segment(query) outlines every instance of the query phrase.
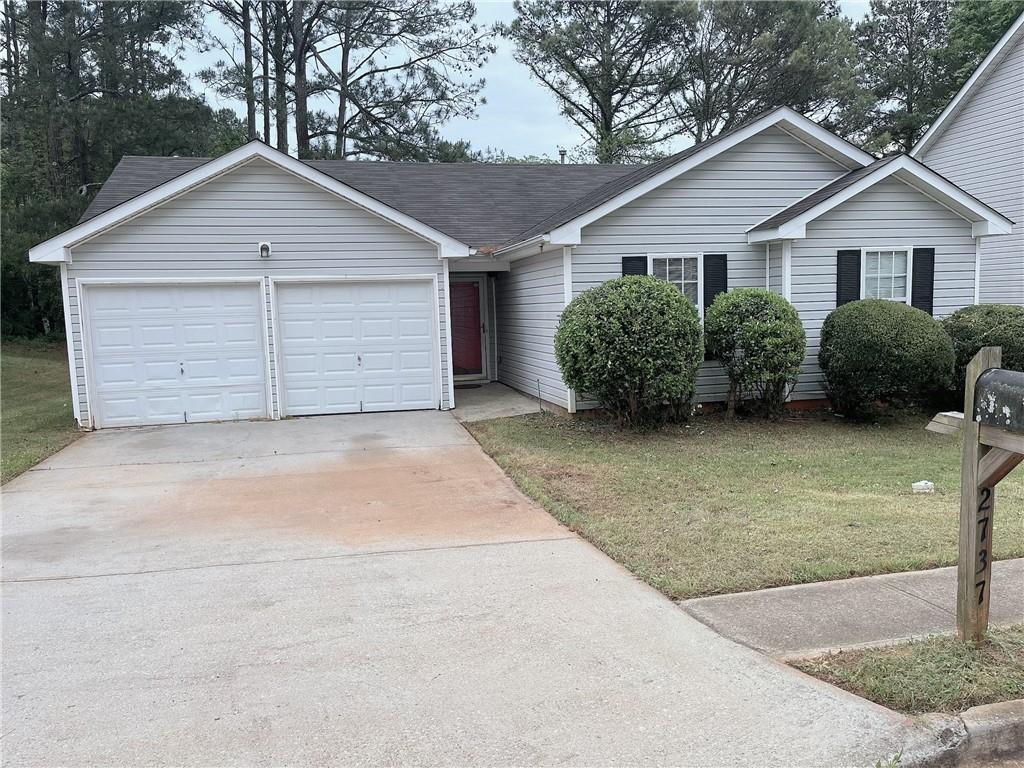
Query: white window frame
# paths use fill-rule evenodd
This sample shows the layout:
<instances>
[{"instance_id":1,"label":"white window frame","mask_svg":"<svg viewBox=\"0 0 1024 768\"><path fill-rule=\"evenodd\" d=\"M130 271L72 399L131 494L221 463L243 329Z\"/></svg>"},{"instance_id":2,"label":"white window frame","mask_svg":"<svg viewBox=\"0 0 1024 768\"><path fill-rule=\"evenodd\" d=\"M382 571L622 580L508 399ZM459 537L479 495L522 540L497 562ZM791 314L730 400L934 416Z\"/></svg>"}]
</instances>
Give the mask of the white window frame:
<instances>
[{"instance_id":1,"label":"white window frame","mask_svg":"<svg viewBox=\"0 0 1024 768\"><path fill-rule=\"evenodd\" d=\"M873 246L861 248L860 277L860 299L866 299L866 256L868 252L895 251L907 251L907 277L906 298L902 303L912 305L913 252L915 247L907 245L898 245L894 246ZM899 299L881 299L900 302Z\"/></svg>"},{"instance_id":2,"label":"white window frame","mask_svg":"<svg viewBox=\"0 0 1024 768\"><path fill-rule=\"evenodd\" d=\"M697 308L700 319L704 318L704 252L649 252L647 255L647 274L653 276L653 260L666 258L670 259L675 258L681 259L690 258L696 258L697 262Z\"/></svg>"}]
</instances>

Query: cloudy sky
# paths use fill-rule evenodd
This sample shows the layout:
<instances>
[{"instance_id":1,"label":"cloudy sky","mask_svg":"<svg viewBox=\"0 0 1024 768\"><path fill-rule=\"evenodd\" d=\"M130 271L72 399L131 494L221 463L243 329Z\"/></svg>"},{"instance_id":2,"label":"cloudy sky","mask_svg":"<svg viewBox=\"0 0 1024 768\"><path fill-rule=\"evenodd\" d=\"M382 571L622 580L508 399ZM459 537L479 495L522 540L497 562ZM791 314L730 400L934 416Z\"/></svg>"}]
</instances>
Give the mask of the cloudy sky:
<instances>
[{"instance_id":1,"label":"cloudy sky","mask_svg":"<svg viewBox=\"0 0 1024 768\"><path fill-rule=\"evenodd\" d=\"M453 120L440 128L446 138L468 140L474 148L493 147L514 156L535 155L557 158L559 146L570 150L582 141L581 133L559 114L557 103L548 90L532 79L528 71L513 59L511 46L507 41L498 39L498 52L488 60L481 73L487 82L484 92L486 103L479 107L477 118ZM493 0L479 0L477 21L482 24L513 20L514 13L511 1ZM191 75L221 58L224 54L188 52L182 66ZM845 14L856 19L867 14L868 0L842 0L840 4ZM244 107L207 91L207 99L216 107L229 106L244 114ZM210 21L210 30L222 38L226 32L216 21ZM682 148L689 140L681 140L681 145L672 149ZM195 87L202 90L202 84L197 81Z\"/></svg>"}]
</instances>

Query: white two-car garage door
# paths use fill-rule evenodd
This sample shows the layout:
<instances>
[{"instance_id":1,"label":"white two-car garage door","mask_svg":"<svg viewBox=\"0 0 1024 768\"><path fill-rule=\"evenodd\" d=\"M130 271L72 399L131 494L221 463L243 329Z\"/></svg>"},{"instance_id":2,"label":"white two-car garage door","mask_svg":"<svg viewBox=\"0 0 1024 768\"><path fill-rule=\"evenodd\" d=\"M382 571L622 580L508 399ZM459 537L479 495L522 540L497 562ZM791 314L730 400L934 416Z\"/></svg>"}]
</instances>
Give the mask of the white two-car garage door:
<instances>
[{"instance_id":1,"label":"white two-car garage door","mask_svg":"<svg viewBox=\"0 0 1024 768\"><path fill-rule=\"evenodd\" d=\"M262 296L258 283L240 284L190 284L88 285L84 293L88 323L89 399L96 427L106 427L268 417L265 339Z\"/></svg>"},{"instance_id":2,"label":"white two-car garage door","mask_svg":"<svg viewBox=\"0 0 1024 768\"><path fill-rule=\"evenodd\" d=\"M283 415L302 415L437 408L439 404L437 320L437 299L433 281L410 280L382 282L346 281L303 282L280 282L276 284L276 308L278 379Z\"/></svg>"}]
</instances>

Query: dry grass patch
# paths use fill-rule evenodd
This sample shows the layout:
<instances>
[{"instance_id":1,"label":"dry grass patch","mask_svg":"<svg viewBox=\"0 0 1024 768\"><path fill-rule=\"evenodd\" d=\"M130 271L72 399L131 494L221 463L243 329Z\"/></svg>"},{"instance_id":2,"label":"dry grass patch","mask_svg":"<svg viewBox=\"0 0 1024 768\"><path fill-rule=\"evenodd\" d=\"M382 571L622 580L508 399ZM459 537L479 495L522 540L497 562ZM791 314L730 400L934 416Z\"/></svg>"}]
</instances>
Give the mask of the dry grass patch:
<instances>
[{"instance_id":1,"label":"dry grass patch","mask_svg":"<svg viewBox=\"0 0 1024 768\"><path fill-rule=\"evenodd\" d=\"M730 421L718 416L699 417L690 425L648 435L623 433L602 422L569 421L542 414L467 424L481 444L523 489L559 519L671 598L681 598L954 564L957 551L959 440L924 431L925 416L872 425L850 424L824 416L796 417L778 422ZM995 526L996 558L1024 556L1024 539L1011 533L1024 527L1024 472L1018 471L1002 482ZM935 495L913 495L910 483L924 478L936 482Z\"/></svg>"},{"instance_id":2,"label":"dry grass patch","mask_svg":"<svg viewBox=\"0 0 1024 768\"><path fill-rule=\"evenodd\" d=\"M961 712L971 707L1024 697L1024 624L1008 628L992 630L988 641L979 645L965 644L953 637L941 636L892 647L839 653L793 665L808 673L889 708L909 714L933 712Z\"/></svg>"}]
</instances>

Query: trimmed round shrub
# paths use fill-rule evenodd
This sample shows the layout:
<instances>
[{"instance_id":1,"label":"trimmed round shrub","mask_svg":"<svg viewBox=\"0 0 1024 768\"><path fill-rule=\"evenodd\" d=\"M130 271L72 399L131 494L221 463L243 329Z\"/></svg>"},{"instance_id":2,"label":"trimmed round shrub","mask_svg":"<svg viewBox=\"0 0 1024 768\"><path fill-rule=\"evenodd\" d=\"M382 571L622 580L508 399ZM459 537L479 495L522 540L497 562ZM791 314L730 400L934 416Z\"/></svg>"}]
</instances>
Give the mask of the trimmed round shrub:
<instances>
[{"instance_id":1,"label":"trimmed round shrub","mask_svg":"<svg viewBox=\"0 0 1024 768\"><path fill-rule=\"evenodd\" d=\"M717 296L711 307L706 310L704 326L707 350L710 356L720 361L727 373L730 381L729 412L749 398L760 412L775 417L782 413L787 397L797 379L804 356L806 336L797 311L783 296L767 290L756 288L740 288Z\"/></svg>"},{"instance_id":2,"label":"trimmed round shrub","mask_svg":"<svg viewBox=\"0 0 1024 768\"><path fill-rule=\"evenodd\" d=\"M943 320L941 325L952 339L956 361L951 391L963 394L967 366L976 353L984 346L998 346L1002 348L1002 368L1024 371L1024 307L1003 304L966 306Z\"/></svg>"},{"instance_id":3,"label":"trimmed round shrub","mask_svg":"<svg viewBox=\"0 0 1024 768\"><path fill-rule=\"evenodd\" d=\"M566 384L575 390L595 398L623 424L640 429L654 426L670 418L690 413L698 368L703 357L701 329L697 309L675 286L648 276L627 276L604 283L577 296L563 311L555 337L556 357Z\"/></svg>"},{"instance_id":4,"label":"trimmed round shrub","mask_svg":"<svg viewBox=\"0 0 1024 768\"><path fill-rule=\"evenodd\" d=\"M954 363L953 344L939 322L925 312L902 303L879 299L868 299L848 303L831 312L823 323L818 362L825 376L827 388L834 411L857 419L871 415L877 402L903 406L924 402L937 391L948 387L952 379Z\"/></svg>"}]
</instances>

